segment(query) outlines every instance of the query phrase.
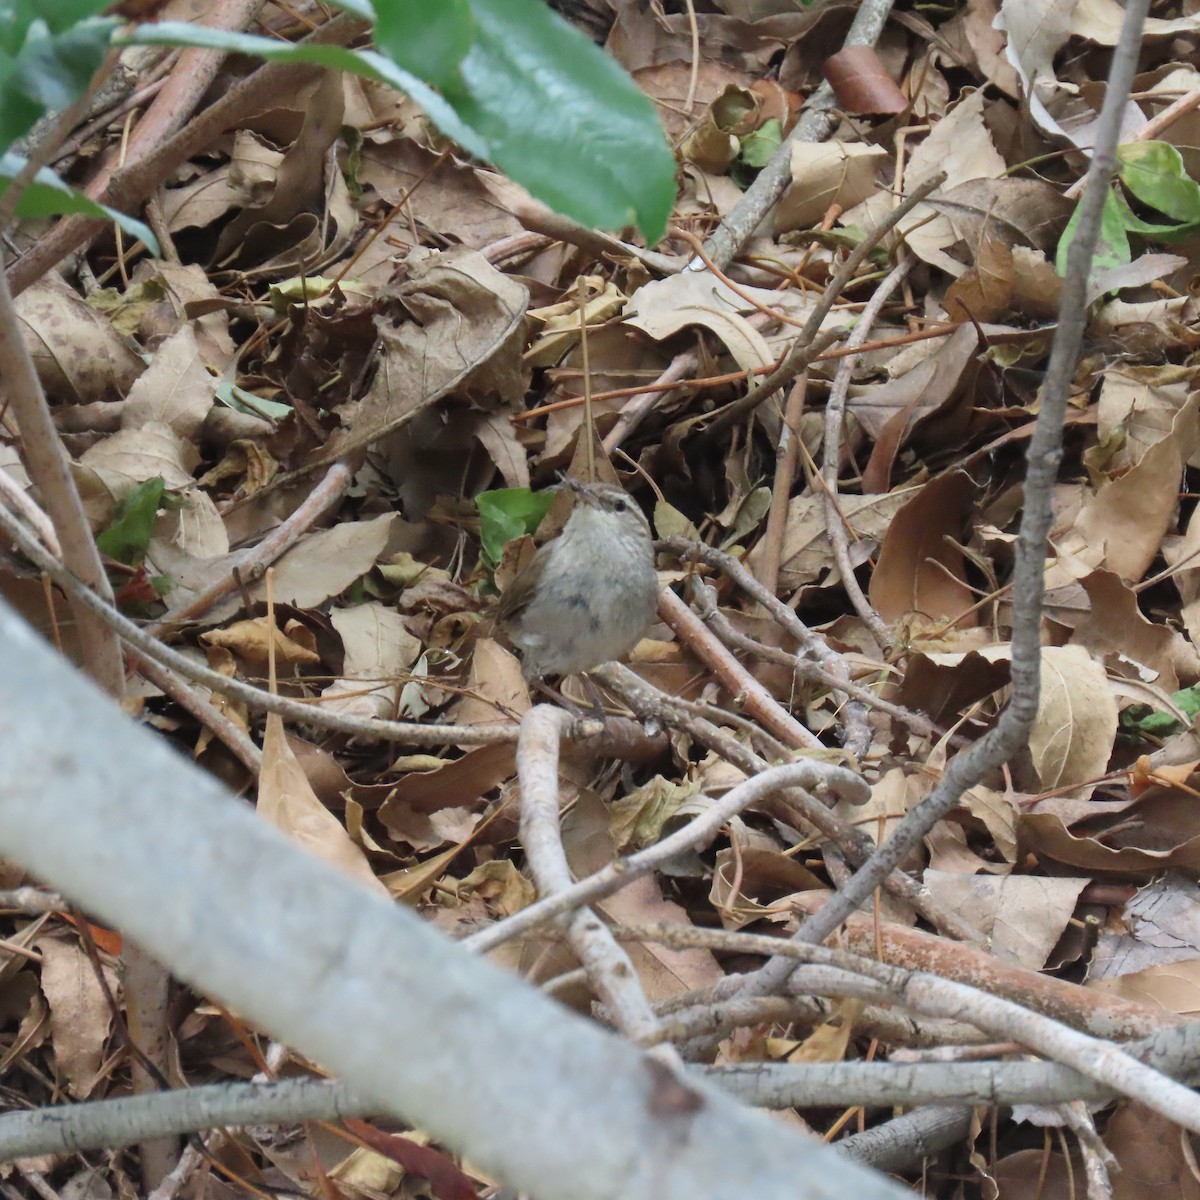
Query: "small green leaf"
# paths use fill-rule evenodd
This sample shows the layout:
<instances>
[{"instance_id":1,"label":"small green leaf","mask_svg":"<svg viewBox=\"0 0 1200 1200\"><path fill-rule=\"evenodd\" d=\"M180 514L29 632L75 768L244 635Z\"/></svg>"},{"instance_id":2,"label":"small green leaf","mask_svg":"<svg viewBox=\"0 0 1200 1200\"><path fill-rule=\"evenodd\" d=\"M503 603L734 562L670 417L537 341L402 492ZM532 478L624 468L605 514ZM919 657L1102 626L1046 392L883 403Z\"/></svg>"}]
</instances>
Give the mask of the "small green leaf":
<instances>
[{"instance_id":1,"label":"small green leaf","mask_svg":"<svg viewBox=\"0 0 1200 1200\"><path fill-rule=\"evenodd\" d=\"M234 411L268 420L281 420L293 413L293 406L258 396L237 386L230 381L222 379L214 387L214 396L218 401Z\"/></svg>"},{"instance_id":2,"label":"small green leaf","mask_svg":"<svg viewBox=\"0 0 1200 1200\"><path fill-rule=\"evenodd\" d=\"M1125 734L1139 741L1147 737L1154 738L1163 738L1171 735L1180 729L1180 722L1169 713L1152 709L1147 704L1134 704L1123 709L1120 714L1120 727Z\"/></svg>"},{"instance_id":3,"label":"small green leaf","mask_svg":"<svg viewBox=\"0 0 1200 1200\"><path fill-rule=\"evenodd\" d=\"M1120 214L1126 232L1142 235L1147 238L1161 241L1170 239L1186 227L1173 224L1147 221L1137 215L1130 205L1122 190L1118 188L1112 193L1115 204Z\"/></svg>"},{"instance_id":4,"label":"small green leaf","mask_svg":"<svg viewBox=\"0 0 1200 1200\"><path fill-rule=\"evenodd\" d=\"M772 118L764 123L760 128L742 139L740 158L745 165L756 170L765 167L782 142L783 135L782 124L778 119Z\"/></svg>"},{"instance_id":5,"label":"small green leaf","mask_svg":"<svg viewBox=\"0 0 1200 1200\"><path fill-rule=\"evenodd\" d=\"M110 46L113 32L120 22L112 18L84 20L55 34L41 20L31 25L26 41L15 58L16 78L24 94L52 111L66 108L85 92Z\"/></svg>"},{"instance_id":6,"label":"small green leaf","mask_svg":"<svg viewBox=\"0 0 1200 1200\"><path fill-rule=\"evenodd\" d=\"M1190 718L1194 720L1200 713L1200 686L1194 686L1174 693L1171 698L1175 705Z\"/></svg>"},{"instance_id":7,"label":"small green leaf","mask_svg":"<svg viewBox=\"0 0 1200 1200\"><path fill-rule=\"evenodd\" d=\"M115 518L108 528L96 537L96 544L102 553L117 561L130 566L139 565L144 558L159 508L162 506L165 483L160 475L141 484L118 504Z\"/></svg>"},{"instance_id":8,"label":"small green leaf","mask_svg":"<svg viewBox=\"0 0 1200 1200\"><path fill-rule=\"evenodd\" d=\"M554 491L533 492L527 488L496 489L481 493L475 499L481 520L481 542L484 560L488 566L493 567L501 560L506 543L525 534L531 534L536 530L554 498Z\"/></svg>"},{"instance_id":9,"label":"small green leaf","mask_svg":"<svg viewBox=\"0 0 1200 1200\"><path fill-rule=\"evenodd\" d=\"M335 7L366 20L373 22L376 18L374 6L367 0L333 0Z\"/></svg>"},{"instance_id":10,"label":"small green leaf","mask_svg":"<svg viewBox=\"0 0 1200 1200\"><path fill-rule=\"evenodd\" d=\"M1132 258L1120 197L1111 188L1105 198L1100 233L1092 263L1092 272L1128 264ZM1058 246L1055 267L1060 276L1065 276L1068 251L1076 236L1079 214L1078 204L1065 229Z\"/></svg>"},{"instance_id":11,"label":"small green leaf","mask_svg":"<svg viewBox=\"0 0 1200 1200\"><path fill-rule=\"evenodd\" d=\"M145 244L154 256L160 253L159 243L149 227L144 223L97 202L72 188L49 168L42 168L22 194L17 209L17 218L44 217L78 213L113 221L125 231ZM0 195L4 192L13 178L23 169L26 159L10 152L0 156Z\"/></svg>"},{"instance_id":12,"label":"small green leaf","mask_svg":"<svg viewBox=\"0 0 1200 1200\"><path fill-rule=\"evenodd\" d=\"M1150 141L1120 146L1118 156L1121 181L1137 199L1147 206L1172 218L1177 222L1189 225L1200 223L1200 185L1188 175L1184 161L1178 149L1169 143Z\"/></svg>"}]
</instances>

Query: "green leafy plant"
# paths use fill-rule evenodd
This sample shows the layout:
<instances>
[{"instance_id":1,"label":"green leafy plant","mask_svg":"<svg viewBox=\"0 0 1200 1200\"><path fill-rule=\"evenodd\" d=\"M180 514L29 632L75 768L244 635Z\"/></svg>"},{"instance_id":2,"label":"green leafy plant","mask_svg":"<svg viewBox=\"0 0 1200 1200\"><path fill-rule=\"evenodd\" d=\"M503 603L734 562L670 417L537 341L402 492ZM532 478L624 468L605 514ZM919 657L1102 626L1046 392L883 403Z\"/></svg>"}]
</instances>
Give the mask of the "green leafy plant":
<instances>
[{"instance_id":1,"label":"green leafy plant","mask_svg":"<svg viewBox=\"0 0 1200 1200\"><path fill-rule=\"evenodd\" d=\"M119 20L96 16L106 5L105 0L62 0L52 5L36 4L29 0L0 1L0 194L26 167L26 158L11 149L48 112L67 108L84 94L110 48ZM18 218L59 216L76 212L110 219L158 253L158 243L146 225L93 201L66 184L52 171L43 167L22 193L15 213Z\"/></svg>"}]
</instances>

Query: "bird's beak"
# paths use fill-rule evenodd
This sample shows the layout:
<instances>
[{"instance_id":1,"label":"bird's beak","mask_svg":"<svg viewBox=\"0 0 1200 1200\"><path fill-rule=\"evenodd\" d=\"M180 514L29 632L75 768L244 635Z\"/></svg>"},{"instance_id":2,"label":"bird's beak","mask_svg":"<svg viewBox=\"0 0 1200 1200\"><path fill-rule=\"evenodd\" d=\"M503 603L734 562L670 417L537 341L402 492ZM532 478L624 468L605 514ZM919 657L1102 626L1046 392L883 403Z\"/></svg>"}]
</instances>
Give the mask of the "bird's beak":
<instances>
[{"instance_id":1,"label":"bird's beak","mask_svg":"<svg viewBox=\"0 0 1200 1200\"><path fill-rule=\"evenodd\" d=\"M562 485L574 493L579 500L594 508L599 508L599 501L591 487L584 481L570 477L564 476L562 480Z\"/></svg>"}]
</instances>

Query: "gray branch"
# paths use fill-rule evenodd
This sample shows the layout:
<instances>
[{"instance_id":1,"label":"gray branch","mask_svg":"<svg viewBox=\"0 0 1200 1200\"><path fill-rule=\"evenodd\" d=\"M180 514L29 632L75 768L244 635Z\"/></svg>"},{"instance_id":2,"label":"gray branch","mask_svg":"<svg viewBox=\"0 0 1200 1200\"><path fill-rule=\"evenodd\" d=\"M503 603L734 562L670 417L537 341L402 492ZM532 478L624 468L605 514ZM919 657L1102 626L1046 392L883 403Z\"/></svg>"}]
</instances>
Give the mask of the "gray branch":
<instances>
[{"instance_id":1,"label":"gray branch","mask_svg":"<svg viewBox=\"0 0 1200 1200\"><path fill-rule=\"evenodd\" d=\"M899 1200L904 1191L702 1083L678 1078L665 1065L539 994L514 976L463 951L405 909L367 892L340 872L306 854L149 732L141 730L58 657L5 604L0 609L0 852L140 944L177 974L334 1073L381 1112L408 1120L512 1186L544 1198L682 1200L699 1194L794 1199L798 1180L805 1180L807 1200Z\"/></svg>"}]
</instances>

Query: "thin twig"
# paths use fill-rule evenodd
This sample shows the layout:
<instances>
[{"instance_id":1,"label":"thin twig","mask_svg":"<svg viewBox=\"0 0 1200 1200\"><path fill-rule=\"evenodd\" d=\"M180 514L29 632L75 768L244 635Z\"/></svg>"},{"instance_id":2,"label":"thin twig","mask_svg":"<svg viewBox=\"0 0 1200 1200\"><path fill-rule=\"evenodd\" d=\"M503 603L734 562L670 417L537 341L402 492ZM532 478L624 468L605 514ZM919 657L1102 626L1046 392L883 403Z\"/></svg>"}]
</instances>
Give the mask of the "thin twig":
<instances>
[{"instance_id":1,"label":"thin twig","mask_svg":"<svg viewBox=\"0 0 1200 1200\"><path fill-rule=\"evenodd\" d=\"M821 749L822 744L819 738L783 709L770 693L705 627L702 621L670 589L661 589L658 616L676 633L680 640L709 667L736 704L791 748Z\"/></svg>"},{"instance_id":2,"label":"thin twig","mask_svg":"<svg viewBox=\"0 0 1200 1200\"><path fill-rule=\"evenodd\" d=\"M1023 1007L964 984L879 963L867 957L808 943L789 941L781 948L776 937L739 933L738 944L743 949L836 970L836 976L806 972L806 981L840 994L856 994L878 1001L881 988L897 1002L926 1015L969 1021L992 1034L1000 1034L1030 1047L1125 1095L1132 1096L1169 1119L1200 1133L1200 1098L1191 1089L1117 1048L1112 1042L1086 1035ZM676 947L722 948L730 944L726 932L663 924L640 930L640 935ZM857 978L867 986L860 990L853 979Z\"/></svg>"},{"instance_id":3,"label":"thin twig","mask_svg":"<svg viewBox=\"0 0 1200 1200\"><path fill-rule=\"evenodd\" d=\"M549 899L573 890L571 872L562 842L558 780L559 747L570 718L563 710L537 704L523 717L517 749L517 762L521 791L520 834L532 875L543 897ZM617 1027L626 1037L638 1042L657 1043L659 1023L647 999L632 963L599 917L588 908L574 905L563 923L568 942L587 971L591 987L613 1015Z\"/></svg>"},{"instance_id":4,"label":"thin twig","mask_svg":"<svg viewBox=\"0 0 1200 1200\"><path fill-rule=\"evenodd\" d=\"M845 659L830 648L824 638L809 629L789 607L765 589L747 568L733 556L703 543L680 537L673 537L660 540L657 545L686 563L695 560L716 568L733 580L747 595L768 611L774 620L798 641L804 652L819 664L837 681L835 685L844 699L849 699L843 684L849 682L850 672ZM870 732L862 705L855 700L845 704L846 744L857 753L863 753L870 743Z\"/></svg>"},{"instance_id":5,"label":"thin twig","mask_svg":"<svg viewBox=\"0 0 1200 1200\"><path fill-rule=\"evenodd\" d=\"M934 738L942 736L943 732L936 724L921 714L878 696L870 689L848 679L840 679L824 668L784 649L759 642L738 630L719 608L715 589L697 577L691 579L691 598L702 620L711 627L716 636L730 648L788 668L797 677L844 693L865 706L887 714L920 736Z\"/></svg>"},{"instance_id":6,"label":"thin twig","mask_svg":"<svg viewBox=\"0 0 1200 1200\"><path fill-rule=\"evenodd\" d=\"M353 478L353 473L346 462L339 460L329 467L324 477L290 516L255 545L230 558L228 572L188 601L170 610L147 628L149 635L157 637L203 614L238 586L238 581L249 583L256 581L311 528L316 521L333 507L345 492Z\"/></svg>"},{"instance_id":7,"label":"thin twig","mask_svg":"<svg viewBox=\"0 0 1200 1200\"><path fill-rule=\"evenodd\" d=\"M892 645L891 631L861 590L851 561L845 520L838 507L838 483L845 405L857 360L856 356L850 355L841 360L826 404L822 475L822 497L826 520L826 533L832 547L848 598L881 650L886 653ZM915 256L907 253L879 285L861 315L847 343L847 349L861 347L867 340L874 324L895 288L899 286L916 264Z\"/></svg>"},{"instance_id":8,"label":"thin twig","mask_svg":"<svg viewBox=\"0 0 1200 1200\"><path fill-rule=\"evenodd\" d=\"M772 498L762 542L762 552L758 572L760 581L768 592L774 594L778 591L778 579L791 492L799 457L800 423L807 393L808 373L804 371L791 386L785 404L776 451L776 463L772 489Z\"/></svg>"},{"instance_id":9,"label":"thin twig","mask_svg":"<svg viewBox=\"0 0 1200 1200\"><path fill-rule=\"evenodd\" d=\"M679 728L751 777L765 771L767 764L737 739L680 707L674 699L653 687L622 664L609 663L590 673L624 700L643 720ZM849 824L802 789L788 789L778 798L762 800L761 807L767 814L801 831L810 825L835 845L852 864L866 861L875 847L868 835ZM981 941L981 935L963 918L939 905L926 890L898 869L882 884L890 893L912 907L939 930L961 941Z\"/></svg>"}]
</instances>

